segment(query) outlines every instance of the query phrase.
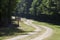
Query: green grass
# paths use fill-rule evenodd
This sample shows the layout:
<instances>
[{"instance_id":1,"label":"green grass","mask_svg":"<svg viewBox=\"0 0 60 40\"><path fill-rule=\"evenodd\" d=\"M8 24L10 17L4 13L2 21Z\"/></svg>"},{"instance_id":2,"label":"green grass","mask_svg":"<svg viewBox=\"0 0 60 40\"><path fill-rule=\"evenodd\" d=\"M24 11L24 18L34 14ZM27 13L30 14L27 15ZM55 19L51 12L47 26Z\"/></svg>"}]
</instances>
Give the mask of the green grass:
<instances>
[{"instance_id":1,"label":"green grass","mask_svg":"<svg viewBox=\"0 0 60 40\"><path fill-rule=\"evenodd\" d=\"M12 27L0 28L1 32L0 30L0 40L4 40L5 39L14 37L20 35L24 35L28 33L29 32L31 32L36 29L32 27L27 25L22 22L20 22L20 27Z\"/></svg>"},{"instance_id":2,"label":"green grass","mask_svg":"<svg viewBox=\"0 0 60 40\"><path fill-rule=\"evenodd\" d=\"M41 31L37 32L36 34L30 35L29 36L22 39L18 39L21 40L29 40L34 38L40 35L45 32L45 29L41 27L40 26Z\"/></svg>"},{"instance_id":3,"label":"green grass","mask_svg":"<svg viewBox=\"0 0 60 40\"><path fill-rule=\"evenodd\" d=\"M22 39L18 39L21 40L29 40L35 38L40 35L46 30L42 28L41 27L42 30L38 32L36 33L38 34L34 34L29 36Z\"/></svg>"},{"instance_id":4,"label":"green grass","mask_svg":"<svg viewBox=\"0 0 60 40\"><path fill-rule=\"evenodd\" d=\"M53 31L54 31L52 36L45 39L46 40L60 40L60 26L58 25L54 25L49 23L43 22L34 21L33 23L37 25L41 25L49 27L53 29Z\"/></svg>"},{"instance_id":5,"label":"green grass","mask_svg":"<svg viewBox=\"0 0 60 40\"><path fill-rule=\"evenodd\" d=\"M31 31L35 30L35 28L31 26L27 25L22 22L20 24L21 27L19 28L22 28L24 31L29 32L33 32Z\"/></svg>"}]
</instances>

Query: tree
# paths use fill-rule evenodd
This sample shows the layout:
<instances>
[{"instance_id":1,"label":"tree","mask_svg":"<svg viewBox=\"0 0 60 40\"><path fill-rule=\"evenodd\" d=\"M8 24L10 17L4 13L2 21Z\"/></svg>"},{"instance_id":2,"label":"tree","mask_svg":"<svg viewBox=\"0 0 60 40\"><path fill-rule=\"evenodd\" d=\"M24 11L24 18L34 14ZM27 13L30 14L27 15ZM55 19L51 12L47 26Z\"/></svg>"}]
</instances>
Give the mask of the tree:
<instances>
[{"instance_id":1,"label":"tree","mask_svg":"<svg viewBox=\"0 0 60 40\"><path fill-rule=\"evenodd\" d=\"M0 23L1 27L3 24L4 26L12 22L11 21L12 12L16 6L16 4L18 0L0 0Z\"/></svg>"}]
</instances>

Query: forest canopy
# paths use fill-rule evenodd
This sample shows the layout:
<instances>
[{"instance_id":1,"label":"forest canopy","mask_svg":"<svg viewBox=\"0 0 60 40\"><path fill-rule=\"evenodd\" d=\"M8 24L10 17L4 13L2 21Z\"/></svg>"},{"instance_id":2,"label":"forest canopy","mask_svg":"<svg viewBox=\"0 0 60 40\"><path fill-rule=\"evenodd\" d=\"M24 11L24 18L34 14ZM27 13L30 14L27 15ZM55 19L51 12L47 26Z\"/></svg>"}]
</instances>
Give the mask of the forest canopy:
<instances>
[{"instance_id":1,"label":"forest canopy","mask_svg":"<svg viewBox=\"0 0 60 40\"><path fill-rule=\"evenodd\" d=\"M31 16L30 15L34 16L34 17L39 17L37 19L41 20L40 19L43 19L48 21L48 20L53 20L54 22L57 21L60 22L59 20L59 17L60 17L60 0L0 0L0 26L2 24L6 25L6 24L11 23L11 17L13 14L21 14L19 16L24 16L24 17L27 17L28 16L29 19ZM48 20L47 19L48 19Z\"/></svg>"}]
</instances>

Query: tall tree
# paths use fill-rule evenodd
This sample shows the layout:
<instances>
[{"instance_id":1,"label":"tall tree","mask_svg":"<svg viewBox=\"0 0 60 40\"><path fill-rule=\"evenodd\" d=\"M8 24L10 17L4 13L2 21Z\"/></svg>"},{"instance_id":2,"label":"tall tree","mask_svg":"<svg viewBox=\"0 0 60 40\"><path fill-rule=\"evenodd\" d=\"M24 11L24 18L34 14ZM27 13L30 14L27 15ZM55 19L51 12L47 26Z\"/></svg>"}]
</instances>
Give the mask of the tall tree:
<instances>
[{"instance_id":1,"label":"tall tree","mask_svg":"<svg viewBox=\"0 0 60 40\"><path fill-rule=\"evenodd\" d=\"M16 6L17 0L0 0L0 25L8 25L6 24L11 23L11 18L12 14L11 16L12 12Z\"/></svg>"}]
</instances>

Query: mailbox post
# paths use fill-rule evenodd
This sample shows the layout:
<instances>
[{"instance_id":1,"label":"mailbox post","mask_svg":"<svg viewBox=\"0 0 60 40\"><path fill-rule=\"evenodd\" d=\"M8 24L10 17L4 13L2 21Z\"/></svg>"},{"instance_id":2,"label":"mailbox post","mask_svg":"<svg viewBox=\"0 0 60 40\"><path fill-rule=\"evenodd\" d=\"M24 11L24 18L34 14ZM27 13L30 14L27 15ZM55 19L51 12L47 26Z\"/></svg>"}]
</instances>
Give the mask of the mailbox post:
<instances>
[{"instance_id":1,"label":"mailbox post","mask_svg":"<svg viewBox=\"0 0 60 40\"><path fill-rule=\"evenodd\" d=\"M19 26L20 17L16 17L16 19L18 23Z\"/></svg>"}]
</instances>

